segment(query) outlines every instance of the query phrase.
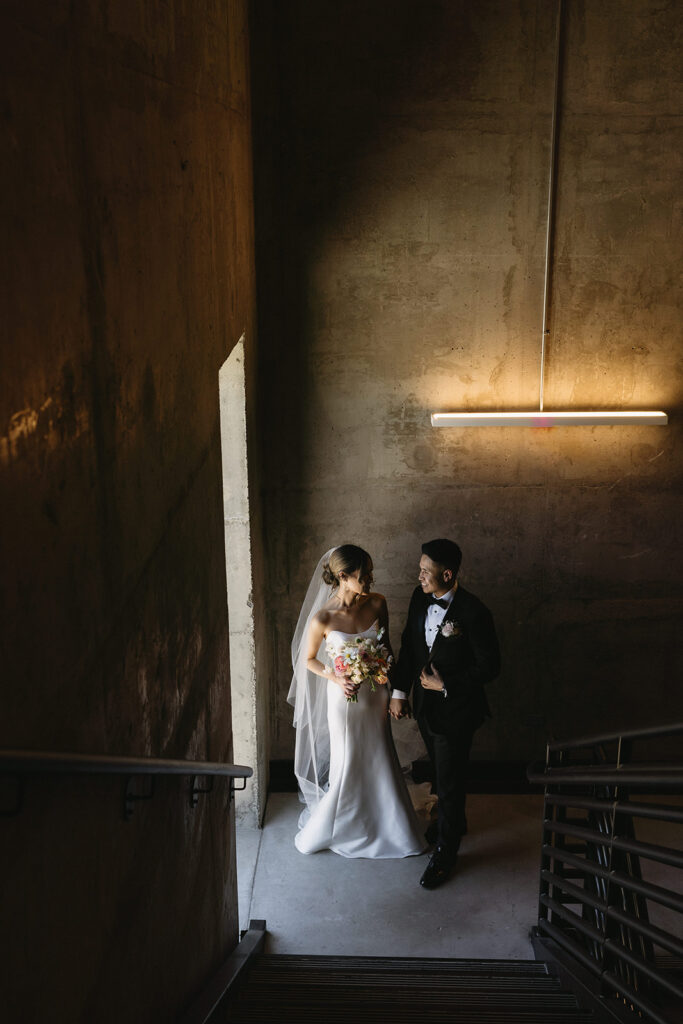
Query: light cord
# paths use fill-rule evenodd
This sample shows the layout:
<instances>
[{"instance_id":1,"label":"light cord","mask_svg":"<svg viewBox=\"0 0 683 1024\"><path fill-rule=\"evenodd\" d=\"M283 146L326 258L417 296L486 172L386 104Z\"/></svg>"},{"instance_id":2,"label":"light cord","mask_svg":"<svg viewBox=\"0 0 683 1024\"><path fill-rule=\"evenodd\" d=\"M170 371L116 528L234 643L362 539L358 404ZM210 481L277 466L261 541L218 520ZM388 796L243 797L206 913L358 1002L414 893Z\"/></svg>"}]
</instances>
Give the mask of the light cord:
<instances>
[{"instance_id":1,"label":"light cord","mask_svg":"<svg viewBox=\"0 0 683 1024\"><path fill-rule=\"evenodd\" d=\"M555 171L557 147L557 129L559 98L561 51L561 36L563 0L558 0L556 27L556 43L554 93L551 126L546 227L544 285L541 350L539 401L539 412L544 410L544 380L547 338L549 334L550 296L551 282L551 253L554 230L553 218L555 203Z\"/></svg>"}]
</instances>

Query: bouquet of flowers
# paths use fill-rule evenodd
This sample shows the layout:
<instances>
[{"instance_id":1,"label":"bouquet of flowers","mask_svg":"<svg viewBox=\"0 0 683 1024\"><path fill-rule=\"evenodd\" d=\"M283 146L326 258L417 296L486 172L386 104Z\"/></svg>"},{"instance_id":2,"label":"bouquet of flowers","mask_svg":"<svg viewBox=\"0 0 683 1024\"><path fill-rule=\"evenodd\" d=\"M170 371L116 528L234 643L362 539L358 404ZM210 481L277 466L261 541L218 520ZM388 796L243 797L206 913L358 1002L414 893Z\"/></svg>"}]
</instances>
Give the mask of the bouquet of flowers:
<instances>
[{"instance_id":1,"label":"bouquet of flowers","mask_svg":"<svg viewBox=\"0 0 683 1024\"><path fill-rule=\"evenodd\" d=\"M374 639L370 637L357 637L346 642L339 651L328 646L328 653L332 657L335 672L339 675L347 675L354 684L370 683L371 691L375 692L375 684L384 685L388 683L388 674L393 659L386 646L380 643L385 631L382 627ZM347 698L347 702L357 702L359 697L355 694Z\"/></svg>"}]
</instances>

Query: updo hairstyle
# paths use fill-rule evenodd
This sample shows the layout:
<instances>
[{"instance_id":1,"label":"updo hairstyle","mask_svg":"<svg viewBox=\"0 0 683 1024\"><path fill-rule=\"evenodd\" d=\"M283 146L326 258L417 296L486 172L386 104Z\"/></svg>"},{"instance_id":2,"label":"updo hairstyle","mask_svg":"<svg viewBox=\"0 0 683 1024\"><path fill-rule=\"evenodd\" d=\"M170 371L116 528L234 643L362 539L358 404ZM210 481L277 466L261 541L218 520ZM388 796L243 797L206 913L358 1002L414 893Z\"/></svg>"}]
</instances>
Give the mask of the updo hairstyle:
<instances>
[{"instance_id":1,"label":"updo hairstyle","mask_svg":"<svg viewBox=\"0 0 683 1024\"><path fill-rule=\"evenodd\" d=\"M328 562L324 563L322 573L323 581L334 589L338 588L340 583L340 572L349 575L360 569L362 576L370 577L372 569L372 560L368 552L358 546L350 544L345 544L335 549L332 553Z\"/></svg>"}]
</instances>

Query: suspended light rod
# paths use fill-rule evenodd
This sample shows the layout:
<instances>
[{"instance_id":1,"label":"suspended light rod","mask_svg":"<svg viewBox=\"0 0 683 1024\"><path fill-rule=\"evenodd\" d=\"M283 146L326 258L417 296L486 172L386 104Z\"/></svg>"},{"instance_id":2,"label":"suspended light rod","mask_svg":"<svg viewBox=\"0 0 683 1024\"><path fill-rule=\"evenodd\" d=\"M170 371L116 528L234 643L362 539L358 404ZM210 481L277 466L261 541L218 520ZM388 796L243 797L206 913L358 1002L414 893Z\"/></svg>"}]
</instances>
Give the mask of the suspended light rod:
<instances>
[{"instance_id":1,"label":"suspended light rod","mask_svg":"<svg viewBox=\"0 0 683 1024\"><path fill-rule=\"evenodd\" d=\"M431 413L431 426L438 427L514 426L547 428L564 425L654 425L665 426L668 422L667 413L660 411L609 411L477 412L455 412Z\"/></svg>"},{"instance_id":2,"label":"suspended light rod","mask_svg":"<svg viewBox=\"0 0 683 1024\"><path fill-rule=\"evenodd\" d=\"M560 70L562 58L562 28L563 6L562 0L558 0L556 23L554 82L553 91L553 103L551 123L550 151L546 213L546 226L543 297L539 394L539 410L544 411L544 380L547 342L550 332L550 310L552 271L551 266L554 231L555 187L556 179L555 172L557 152L557 129L560 80Z\"/></svg>"}]
</instances>

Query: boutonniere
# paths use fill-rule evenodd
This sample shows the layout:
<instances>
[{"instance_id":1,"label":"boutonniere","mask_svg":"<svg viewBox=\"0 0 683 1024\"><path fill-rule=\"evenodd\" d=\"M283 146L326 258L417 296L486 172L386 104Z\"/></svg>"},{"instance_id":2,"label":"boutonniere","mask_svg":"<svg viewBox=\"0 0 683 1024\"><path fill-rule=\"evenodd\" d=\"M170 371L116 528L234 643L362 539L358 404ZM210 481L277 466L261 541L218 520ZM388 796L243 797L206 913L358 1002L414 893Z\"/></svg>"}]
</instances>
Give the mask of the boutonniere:
<instances>
[{"instance_id":1,"label":"boutonniere","mask_svg":"<svg viewBox=\"0 0 683 1024\"><path fill-rule=\"evenodd\" d=\"M439 633L445 638L456 638L462 635L462 630L457 621L449 620L444 620L439 629Z\"/></svg>"}]
</instances>

